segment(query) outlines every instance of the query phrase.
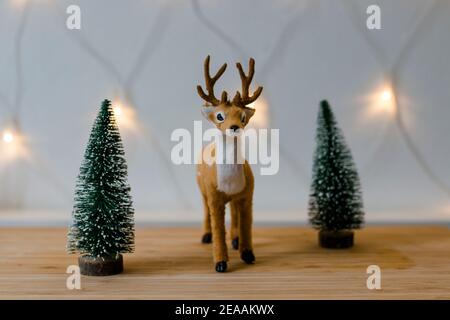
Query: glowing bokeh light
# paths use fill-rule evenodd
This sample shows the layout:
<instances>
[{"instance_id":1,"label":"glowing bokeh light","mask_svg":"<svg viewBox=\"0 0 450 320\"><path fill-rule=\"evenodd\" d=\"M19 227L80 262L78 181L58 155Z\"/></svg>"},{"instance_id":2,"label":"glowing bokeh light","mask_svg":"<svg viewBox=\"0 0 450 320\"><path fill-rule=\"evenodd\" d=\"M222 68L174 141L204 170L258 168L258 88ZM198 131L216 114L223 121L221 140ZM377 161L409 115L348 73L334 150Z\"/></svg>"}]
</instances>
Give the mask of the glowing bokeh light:
<instances>
[{"instance_id":1,"label":"glowing bokeh light","mask_svg":"<svg viewBox=\"0 0 450 320\"><path fill-rule=\"evenodd\" d=\"M24 135L18 130L6 129L2 135L2 139L3 143L0 146L0 151L1 157L0 162L3 164L7 163L20 158L27 158L29 154Z\"/></svg>"},{"instance_id":2,"label":"glowing bokeh light","mask_svg":"<svg viewBox=\"0 0 450 320\"><path fill-rule=\"evenodd\" d=\"M3 133L3 141L8 144L13 142L14 140L14 134L8 130Z\"/></svg>"},{"instance_id":3,"label":"glowing bokeh light","mask_svg":"<svg viewBox=\"0 0 450 320\"><path fill-rule=\"evenodd\" d=\"M269 112L268 108L269 108L267 100L262 96L260 96L257 100L247 106L256 110L255 111L255 112L249 123L248 127L259 128L268 128L269 126Z\"/></svg>"},{"instance_id":4,"label":"glowing bokeh light","mask_svg":"<svg viewBox=\"0 0 450 320\"><path fill-rule=\"evenodd\" d=\"M390 114L394 114L395 112L395 107L394 94L391 88L384 88L386 89L382 90L381 96L379 104L379 108Z\"/></svg>"},{"instance_id":5,"label":"glowing bokeh light","mask_svg":"<svg viewBox=\"0 0 450 320\"><path fill-rule=\"evenodd\" d=\"M122 108L120 106L116 106L115 108L114 106L114 113L116 117L118 117L122 116L123 112L122 113Z\"/></svg>"},{"instance_id":6,"label":"glowing bokeh light","mask_svg":"<svg viewBox=\"0 0 450 320\"><path fill-rule=\"evenodd\" d=\"M387 102L391 101L392 97L392 92L389 90L384 90L382 93L381 97L382 101Z\"/></svg>"},{"instance_id":7,"label":"glowing bokeh light","mask_svg":"<svg viewBox=\"0 0 450 320\"><path fill-rule=\"evenodd\" d=\"M112 103L115 118L119 127L124 130L136 133L139 131L140 127L138 121L136 117L136 112L134 108L123 101L124 100L116 99Z\"/></svg>"},{"instance_id":8,"label":"glowing bokeh light","mask_svg":"<svg viewBox=\"0 0 450 320\"><path fill-rule=\"evenodd\" d=\"M374 93L367 97L368 108L366 113L369 119L375 117L383 115L387 115L391 117L395 115L396 109L396 105L394 97L394 93L390 86L385 85L380 89L375 91Z\"/></svg>"}]
</instances>

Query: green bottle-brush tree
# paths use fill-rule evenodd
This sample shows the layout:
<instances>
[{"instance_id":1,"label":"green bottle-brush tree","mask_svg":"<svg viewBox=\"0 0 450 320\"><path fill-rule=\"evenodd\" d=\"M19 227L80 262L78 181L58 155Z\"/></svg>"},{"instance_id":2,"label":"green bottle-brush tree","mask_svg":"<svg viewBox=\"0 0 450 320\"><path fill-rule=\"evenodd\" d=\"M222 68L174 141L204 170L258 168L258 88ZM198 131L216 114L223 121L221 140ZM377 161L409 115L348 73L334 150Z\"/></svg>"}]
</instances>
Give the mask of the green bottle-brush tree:
<instances>
[{"instance_id":1,"label":"green bottle-brush tree","mask_svg":"<svg viewBox=\"0 0 450 320\"><path fill-rule=\"evenodd\" d=\"M327 101L321 101L317 122L316 143L313 166L313 173L309 203L309 216L311 224L316 228L320 230L319 237L320 244L325 247L349 247L353 245L353 233L349 230L361 228L364 215L360 180L352 156L341 131L338 127L333 113Z\"/></svg>"},{"instance_id":2,"label":"green bottle-brush tree","mask_svg":"<svg viewBox=\"0 0 450 320\"><path fill-rule=\"evenodd\" d=\"M97 267L97 274L91 275L105 275L101 273L118 273L122 271L118 264L122 264L122 257L120 253L128 253L134 251L134 213L127 176L127 165L118 126L115 119L113 109L109 100L104 100L94 124L84 156L84 160L80 169L75 194L75 202L72 215L73 221L69 231L68 240L68 252L73 253L78 252L84 255L84 262L79 260L82 273L84 264L86 274L92 273L86 265L86 260L90 263L110 263L108 266ZM113 266L111 271L111 261Z\"/></svg>"}]
</instances>

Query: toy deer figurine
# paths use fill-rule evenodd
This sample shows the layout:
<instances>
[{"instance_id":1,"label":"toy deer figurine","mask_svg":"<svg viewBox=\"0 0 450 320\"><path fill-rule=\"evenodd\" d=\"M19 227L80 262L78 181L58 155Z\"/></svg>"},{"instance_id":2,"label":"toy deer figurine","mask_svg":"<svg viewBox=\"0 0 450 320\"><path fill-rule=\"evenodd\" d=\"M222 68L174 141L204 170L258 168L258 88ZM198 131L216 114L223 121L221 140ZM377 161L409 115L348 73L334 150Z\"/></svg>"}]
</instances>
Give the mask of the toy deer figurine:
<instances>
[{"instance_id":1,"label":"toy deer figurine","mask_svg":"<svg viewBox=\"0 0 450 320\"><path fill-rule=\"evenodd\" d=\"M225 272L227 268L228 255L226 242L225 213L225 205L230 201L231 217L231 229L232 247L240 252L241 259L248 264L254 263L255 259L252 246L252 201L254 186L254 178L250 167L247 161L229 164L216 160L219 154L237 153L237 136L241 133L256 110L246 107L258 98L264 88L260 87L249 97L250 86L254 73L254 58L249 59L249 72L247 76L240 63L236 64L242 83L242 92L237 92L232 101L228 100L227 92L223 91L220 101L214 96L214 85L226 69L227 65L223 65L213 77L210 76L209 67L210 57L208 56L204 63L204 72L207 94L203 91L202 86L197 86L198 95L208 103L202 109L203 115L219 129L223 139L217 139L216 143L210 144L203 150L203 154L209 154L213 159L207 163L202 160L197 168L197 180L202 196L204 211L204 234L202 238L202 243L213 243L213 251L216 272ZM225 139L227 136L236 137L232 139ZM223 153L219 153L218 149L222 147Z\"/></svg>"}]
</instances>

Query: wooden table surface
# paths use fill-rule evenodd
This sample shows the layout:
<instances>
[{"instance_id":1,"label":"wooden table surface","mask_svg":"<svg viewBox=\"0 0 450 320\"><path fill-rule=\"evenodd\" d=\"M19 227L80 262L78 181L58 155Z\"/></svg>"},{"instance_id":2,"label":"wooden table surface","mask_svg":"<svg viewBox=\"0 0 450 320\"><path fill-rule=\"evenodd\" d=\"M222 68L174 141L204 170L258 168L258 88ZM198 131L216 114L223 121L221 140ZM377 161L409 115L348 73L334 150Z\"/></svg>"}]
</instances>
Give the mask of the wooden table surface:
<instances>
[{"instance_id":1,"label":"wooden table surface","mask_svg":"<svg viewBox=\"0 0 450 320\"><path fill-rule=\"evenodd\" d=\"M348 250L333 250L318 248L316 231L303 227L256 227L254 231L254 247L257 261L255 265L246 265L240 261L236 252L230 250L229 272L222 274L216 273L213 268L211 246L199 244L201 233L199 228L184 227L138 229L136 233L136 253L125 255L125 272L121 275L106 277L81 277L82 290L67 290L66 285L66 270L69 265L77 263L77 257L65 253L66 230L61 228L40 229L36 228L0 228L0 299L30 298L37 299L256 299L450 299L450 228L443 226L379 226L356 231L356 246ZM381 290L368 290L366 286L366 267L374 264L381 268Z\"/></svg>"}]
</instances>

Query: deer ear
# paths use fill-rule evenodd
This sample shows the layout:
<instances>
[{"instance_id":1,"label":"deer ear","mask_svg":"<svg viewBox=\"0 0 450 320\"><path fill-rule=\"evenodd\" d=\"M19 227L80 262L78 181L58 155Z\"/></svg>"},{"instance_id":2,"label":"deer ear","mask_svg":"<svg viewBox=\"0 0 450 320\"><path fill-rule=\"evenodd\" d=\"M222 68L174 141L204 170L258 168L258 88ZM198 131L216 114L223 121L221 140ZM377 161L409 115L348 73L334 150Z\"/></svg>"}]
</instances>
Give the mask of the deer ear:
<instances>
[{"instance_id":1,"label":"deer ear","mask_svg":"<svg viewBox=\"0 0 450 320\"><path fill-rule=\"evenodd\" d=\"M202 113L203 115L206 119L211 121L212 120L211 116L213 115L215 108L215 106L202 106Z\"/></svg>"},{"instance_id":2,"label":"deer ear","mask_svg":"<svg viewBox=\"0 0 450 320\"><path fill-rule=\"evenodd\" d=\"M255 109L247 107L244 108L247 118L247 121L251 119L250 118L254 115L255 111Z\"/></svg>"}]
</instances>

